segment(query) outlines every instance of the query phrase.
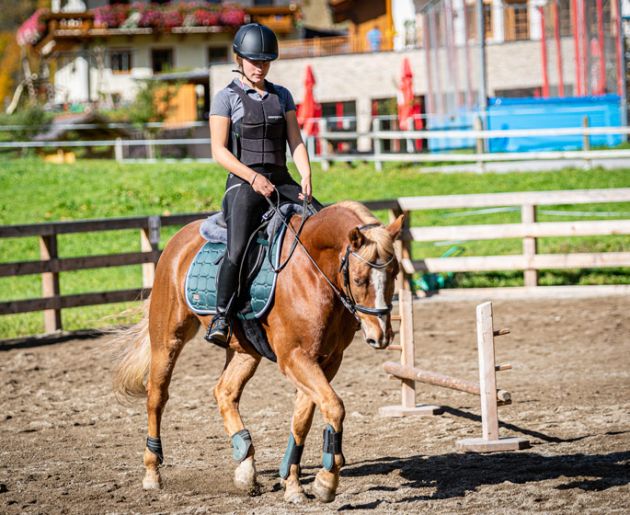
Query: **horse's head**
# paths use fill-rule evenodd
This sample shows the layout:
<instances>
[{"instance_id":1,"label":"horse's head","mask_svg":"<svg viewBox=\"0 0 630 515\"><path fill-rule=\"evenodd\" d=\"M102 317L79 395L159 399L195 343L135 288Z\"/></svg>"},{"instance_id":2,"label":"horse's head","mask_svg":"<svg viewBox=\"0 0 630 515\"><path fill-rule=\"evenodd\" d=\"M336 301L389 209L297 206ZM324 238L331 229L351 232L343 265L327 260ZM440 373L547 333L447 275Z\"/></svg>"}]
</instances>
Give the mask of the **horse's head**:
<instances>
[{"instance_id":1,"label":"horse's head","mask_svg":"<svg viewBox=\"0 0 630 515\"><path fill-rule=\"evenodd\" d=\"M391 325L391 305L395 287L395 280L399 270L399 266L394 250L393 242L400 234L404 216L402 215L389 225L371 224L353 228L348 235L349 244L342 259L342 271L346 295L354 305L366 343L377 349L386 348L391 342L394 334Z\"/></svg>"}]
</instances>

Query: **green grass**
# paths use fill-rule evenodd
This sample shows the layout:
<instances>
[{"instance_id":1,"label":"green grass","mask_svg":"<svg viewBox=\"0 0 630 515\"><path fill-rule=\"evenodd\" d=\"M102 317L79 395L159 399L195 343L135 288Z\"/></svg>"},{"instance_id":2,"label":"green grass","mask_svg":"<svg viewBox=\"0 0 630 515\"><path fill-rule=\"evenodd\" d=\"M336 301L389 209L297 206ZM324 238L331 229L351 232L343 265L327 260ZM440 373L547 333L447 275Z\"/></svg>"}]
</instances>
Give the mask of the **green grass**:
<instances>
[{"instance_id":1,"label":"green grass","mask_svg":"<svg viewBox=\"0 0 630 515\"><path fill-rule=\"evenodd\" d=\"M121 164L111 161L80 161L72 165L54 165L32 158L0 161L0 225L34 223L51 221L209 211L219 209L226 177L225 172L216 165L187 163ZM314 192L321 202L333 202L346 199L366 200L387 199L404 196L523 191L630 187L630 170L566 170L554 172L498 174L453 174L419 173L417 166L386 163L382 173L375 172L372 165L360 163L337 164L325 173L315 164L313 174ZM124 267L61 273L61 290L63 294L138 287L141 283L141 266ZM59 236L59 252L61 257L139 251L138 231L110 231L97 233ZM487 214L471 214L463 210L433 210L413 212L412 225L443 225L517 222L521 218L517 210ZM626 236L576 238L544 238L539 240L539 253L565 252L620 251L630 249L630 238ZM630 282L630 269L611 270L549 271L541 272L541 284L614 284ZM100 318L121 311L121 304L63 310L64 328L74 329L104 325ZM39 276L0 278L0 301L37 297L41 295ZM0 239L0 262L35 260L39 258L37 238ZM42 313L0 317L0 339L42 331ZM519 254L522 250L522 241L514 239L464 242L465 255ZM522 284L522 273L456 274L458 286L472 287ZM619 212L622 218L629 218L630 202L557 207L565 211ZM413 243L413 256L440 256L449 246ZM540 221L585 219L571 215L557 216L542 213L539 217ZM165 228L162 235L162 247L176 229ZM385 221L386 213L381 211L378 215ZM591 215L590 219L611 219Z\"/></svg>"}]
</instances>

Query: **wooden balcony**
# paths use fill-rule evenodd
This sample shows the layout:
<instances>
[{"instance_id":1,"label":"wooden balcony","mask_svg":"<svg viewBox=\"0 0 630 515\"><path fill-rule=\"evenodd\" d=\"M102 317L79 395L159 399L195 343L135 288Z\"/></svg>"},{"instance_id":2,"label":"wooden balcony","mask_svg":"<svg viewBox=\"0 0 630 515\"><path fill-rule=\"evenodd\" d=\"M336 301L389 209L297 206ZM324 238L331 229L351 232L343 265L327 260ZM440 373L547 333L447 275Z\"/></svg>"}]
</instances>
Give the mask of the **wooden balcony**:
<instances>
[{"instance_id":1,"label":"wooden balcony","mask_svg":"<svg viewBox=\"0 0 630 515\"><path fill-rule=\"evenodd\" d=\"M356 53L370 52L367 42L359 38L350 35L321 38L286 40L281 40L279 43L280 54L282 59L292 58L315 57Z\"/></svg>"}]
</instances>

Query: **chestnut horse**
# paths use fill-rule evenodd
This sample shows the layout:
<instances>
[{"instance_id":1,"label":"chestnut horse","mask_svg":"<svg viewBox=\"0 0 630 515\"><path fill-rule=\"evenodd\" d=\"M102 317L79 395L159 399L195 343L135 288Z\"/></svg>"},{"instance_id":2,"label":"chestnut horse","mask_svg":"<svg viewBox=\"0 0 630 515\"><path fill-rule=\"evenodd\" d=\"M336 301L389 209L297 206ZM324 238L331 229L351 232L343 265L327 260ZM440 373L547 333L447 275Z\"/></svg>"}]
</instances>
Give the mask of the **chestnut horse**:
<instances>
[{"instance_id":1,"label":"chestnut horse","mask_svg":"<svg viewBox=\"0 0 630 515\"><path fill-rule=\"evenodd\" d=\"M297 390L288 446L280 471L285 481L285 500L298 503L306 498L299 479L301 453L317 405L325 421L323 467L316 476L311 492L320 500L327 503L334 499L344 458L341 449L342 426L345 414L343 402L330 385L341 363L344 351L360 327L366 342L375 348L387 348L393 337L390 312L398 266L393 243L401 232L402 216L385 227L360 203L344 202L325 208L307 220L299 237L300 242L287 265L279 274L273 305L261 321L282 373L291 380ZM185 301L184 282L191 261L205 242L199 234L200 221L185 226L167 244L157 265L153 290L145 305L144 319L123 334L124 344L114 379L114 389L121 396L147 396L148 436L144 454L145 474L142 486L147 489L161 488L160 465L163 459L160 437L160 425L173 369L184 344L196 334L200 326L207 327L210 317L193 314ZM213 392L228 435L232 439L233 457L238 463L234 478L236 487L252 494L257 491L253 444L239 413L239 400L244 387L256 370L261 358L236 329L227 352L225 367ZM282 252L282 261L287 258L300 216L295 216L289 224Z\"/></svg>"}]
</instances>

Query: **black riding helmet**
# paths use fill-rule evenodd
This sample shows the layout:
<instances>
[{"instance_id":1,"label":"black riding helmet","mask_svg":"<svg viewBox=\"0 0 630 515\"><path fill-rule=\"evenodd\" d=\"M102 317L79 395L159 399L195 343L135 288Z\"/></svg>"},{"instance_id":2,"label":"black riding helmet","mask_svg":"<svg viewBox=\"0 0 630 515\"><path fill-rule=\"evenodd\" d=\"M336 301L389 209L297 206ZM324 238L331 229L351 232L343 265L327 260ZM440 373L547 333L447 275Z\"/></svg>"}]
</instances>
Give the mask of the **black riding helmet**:
<instances>
[{"instance_id":1,"label":"black riding helmet","mask_svg":"<svg viewBox=\"0 0 630 515\"><path fill-rule=\"evenodd\" d=\"M256 23L250 23L240 27L235 36L233 42L233 51L238 55L244 58L255 61L271 61L278 58L278 42L275 34L271 29L263 25Z\"/></svg>"}]
</instances>

